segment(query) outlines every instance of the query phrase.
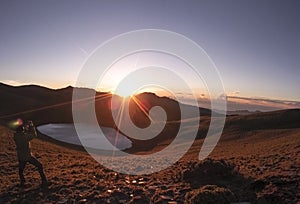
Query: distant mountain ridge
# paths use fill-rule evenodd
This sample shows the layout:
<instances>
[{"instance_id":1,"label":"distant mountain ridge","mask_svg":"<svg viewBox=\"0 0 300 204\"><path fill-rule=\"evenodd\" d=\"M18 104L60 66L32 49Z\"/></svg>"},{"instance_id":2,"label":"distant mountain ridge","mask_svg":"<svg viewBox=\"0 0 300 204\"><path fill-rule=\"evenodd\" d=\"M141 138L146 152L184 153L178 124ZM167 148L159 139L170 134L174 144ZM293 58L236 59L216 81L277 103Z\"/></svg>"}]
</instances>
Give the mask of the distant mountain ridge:
<instances>
[{"instance_id":1,"label":"distant mountain ridge","mask_svg":"<svg viewBox=\"0 0 300 204\"><path fill-rule=\"evenodd\" d=\"M6 125L11 121L21 117L24 120L33 120L36 125L51 123L73 123L72 112L72 95L74 89L78 89L83 92L88 93L87 95L95 95L95 98L84 100L78 102L83 108L87 108L92 100L95 100L95 110L99 125L103 126L117 128L112 116L112 111L119 111L120 106L115 109L111 109L111 104L112 94L103 92L97 92L93 89L68 87L60 89L51 89L35 85L28 85L15 87L0 83L0 95L1 99L0 106L0 124ZM138 101L142 101L146 107L146 111L141 109L138 104L131 100L129 110L132 121L139 127L143 128L148 126L150 123L147 113L153 106L160 106L166 111L167 117L167 123L161 134L154 138L148 142L148 148L156 144L160 141L172 139L176 136L180 125L181 116L179 104L178 102L167 97L160 97L152 93L142 93L135 96ZM209 117L211 113L210 109L201 108L183 104L180 105L187 112L193 113L197 108L200 111L201 115ZM144 141L140 141L136 140L135 143L142 147Z\"/></svg>"},{"instance_id":2,"label":"distant mountain ridge","mask_svg":"<svg viewBox=\"0 0 300 204\"><path fill-rule=\"evenodd\" d=\"M52 123L73 123L72 112L72 96L74 88L90 94L95 94L95 99L91 99L83 100L79 102L83 109L90 105L91 100L95 100L95 110L99 125L108 127L117 128L112 116L112 111L119 111L120 106L112 110L111 105L112 94L103 92L97 92L94 90L86 88L75 88L70 86L60 89L50 89L45 87L33 85L18 86L16 87L0 83L0 124L8 126L9 122L18 118L25 120L33 120L36 125ZM292 109L290 110L282 110L270 112L262 112L248 113L248 111L241 111L246 115L228 115L226 120L223 137L230 137L231 133L239 134L242 132L257 130L282 129L300 128L300 109ZM153 138L147 141L134 139L131 138L135 151L146 151L163 142L171 142L177 134L182 121L179 104L178 102L167 97L160 97L152 93L143 93L135 96L138 100L143 102L147 113L153 106L161 106L167 112L167 124L160 134ZM206 136L210 123L211 110L208 109L182 104L181 106L186 112L194 112L197 108L200 112L201 123L196 127L192 127L198 129L197 138L202 138ZM130 116L135 125L141 128L145 128L150 124L150 120L145 112L140 109L137 104L131 101L129 108Z\"/></svg>"},{"instance_id":3,"label":"distant mountain ridge","mask_svg":"<svg viewBox=\"0 0 300 204\"><path fill-rule=\"evenodd\" d=\"M269 112L259 112L242 116L231 116L227 118L226 127L229 128L233 129L237 129L241 131L266 130L269 129L289 129L300 128L300 109L288 109L286 110L281 110Z\"/></svg>"},{"instance_id":4,"label":"distant mountain ridge","mask_svg":"<svg viewBox=\"0 0 300 204\"><path fill-rule=\"evenodd\" d=\"M72 95L74 87L69 86L65 88L57 89L52 89L35 85L12 86L0 83L0 94L1 98L0 109L0 122L4 123L16 117L22 117L25 119L29 119L33 117L38 120L36 124L52 122L72 122L70 115L71 114L70 109L72 102ZM171 106L174 107L178 102L172 99L165 97L160 97L152 93L143 93L136 96L139 98L147 102L150 106L159 105L163 107ZM95 90L86 88L75 88L90 92L95 92L96 98L96 105L99 110L103 111L108 108L103 106L103 100L105 104L111 101L112 94L104 92L96 92ZM37 115L41 113L47 111L48 108L55 112L59 111L63 111L62 119L58 121L51 115L55 113L48 115L42 115L46 118L41 118ZM211 113L210 109L199 108L201 115L210 115ZM195 108L188 105L182 105L183 107L190 108ZM4 118L5 115L12 115L14 116ZM105 100L100 98L105 94ZM32 110L32 112L25 112ZM16 114L20 112L20 115Z\"/></svg>"}]
</instances>

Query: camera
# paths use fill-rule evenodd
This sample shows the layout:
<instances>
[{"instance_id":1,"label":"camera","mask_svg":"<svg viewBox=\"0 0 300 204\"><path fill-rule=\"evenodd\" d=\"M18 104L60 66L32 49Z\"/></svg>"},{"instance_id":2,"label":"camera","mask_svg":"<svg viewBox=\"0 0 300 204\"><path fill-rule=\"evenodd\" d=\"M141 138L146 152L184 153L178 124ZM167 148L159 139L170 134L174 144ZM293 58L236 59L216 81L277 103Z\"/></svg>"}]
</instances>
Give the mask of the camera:
<instances>
[{"instance_id":1,"label":"camera","mask_svg":"<svg viewBox=\"0 0 300 204\"><path fill-rule=\"evenodd\" d=\"M28 133L31 133L35 131L35 127L32 121L26 121L24 125L24 131Z\"/></svg>"}]
</instances>

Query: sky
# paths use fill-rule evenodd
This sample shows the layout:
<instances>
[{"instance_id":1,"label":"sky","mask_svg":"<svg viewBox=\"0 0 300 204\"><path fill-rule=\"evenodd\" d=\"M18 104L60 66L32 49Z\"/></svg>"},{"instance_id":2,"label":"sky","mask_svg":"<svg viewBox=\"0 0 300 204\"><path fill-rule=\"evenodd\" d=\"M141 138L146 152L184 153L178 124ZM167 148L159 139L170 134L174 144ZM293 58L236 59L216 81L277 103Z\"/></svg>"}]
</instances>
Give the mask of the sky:
<instances>
[{"instance_id":1,"label":"sky","mask_svg":"<svg viewBox=\"0 0 300 204\"><path fill-rule=\"evenodd\" d=\"M84 63L88 57L99 45L117 35L127 32L140 29L160 29L172 31L183 35L191 39L203 48L215 64L222 78L226 94L231 102L230 109L258 109L265 110L283 108L300 107L300 59L300 1L254 0L234 1L230 0L218 1L175 1L171 0L149 1L95 1L91 0L87 1L32 1L0 0L0 82L13 85L36 84L53 88L60 88L70 85L74 86L78 75ZM112 76L120 76L122 72L116 72ZM112 85L108 83L105 87L109 90ZM119 81L116 79L107 81Z\"/></svg>"}]
</instances>

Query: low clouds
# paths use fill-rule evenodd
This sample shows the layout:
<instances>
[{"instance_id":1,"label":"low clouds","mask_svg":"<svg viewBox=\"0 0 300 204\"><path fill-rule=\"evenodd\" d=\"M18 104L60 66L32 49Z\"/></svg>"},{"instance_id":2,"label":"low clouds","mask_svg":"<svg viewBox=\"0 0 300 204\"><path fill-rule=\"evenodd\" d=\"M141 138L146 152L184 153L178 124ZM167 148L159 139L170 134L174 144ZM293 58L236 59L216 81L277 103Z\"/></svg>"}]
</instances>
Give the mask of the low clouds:
<instances>
[{"instance_id":1,"label":"low clouds","mask_svg":"<svg viewBox=\"0 0 300 204\"><path fill-rule=\"evenodd\" d=\"M237 96L229 95L231 96L227 96L227 110L230 111L242 110L257 111L271 111L283 109L289 109L300 108L300 101L280 100L264 98L257 98L245 97ZM200 98L199 96L198 100L199 106L202 107L206 108L210 108L210 100L207 98Z\"/></svg>"},{"instance_id":2,"label":"low clouds","mask_svg":"<svg viewBox=\"0 0 300 204\"><path fill-rule=\"evenodd\" d=\"M236 96L227 96L228 104L228 109L235 110L248 109L246 110L254 111L258 110L263 111L268 111L281 109L285 109L300 108L300 101L281 100L264 98L255 98Z\"/></svg>"},{"instance_id":3,"label":"low clouds","mask_svg":"<svg viewBox=\"0 0 300 204\"><path fill-rule=\"evenodd\" d=\"M257 111L271 111L283 109L290 109L299 108L300 110L300 101L285 100L281 100L265 98L246 97L238 96L240 93L239 91L235 91L226 96L227 98L227 110L230 111L242 110ZM207 108L211 109L211 100L209 99L209 95L205 94L200 94L197 98L198 104L200 107ZM191 96L184 93L176 93L182 101L187 104L194 105ZM218 104L218 100L222 99L220 98L216 99L214 99L216 104ZM170 97L173 98L175 97Z\"/></svg>"}]
</instances>

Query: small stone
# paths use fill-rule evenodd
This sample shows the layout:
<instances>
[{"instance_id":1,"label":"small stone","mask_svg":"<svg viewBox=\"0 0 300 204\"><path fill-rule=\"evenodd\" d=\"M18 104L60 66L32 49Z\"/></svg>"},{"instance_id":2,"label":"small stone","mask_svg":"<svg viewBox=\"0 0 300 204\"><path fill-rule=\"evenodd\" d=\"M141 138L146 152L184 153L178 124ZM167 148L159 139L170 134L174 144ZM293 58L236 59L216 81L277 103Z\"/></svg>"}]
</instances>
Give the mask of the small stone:
<instances>
[{"instance_id":1,"label":"small stone","mask_svg":"<svg viewBox=\"0 0 300 204\"><path fill-rule=\"evenodd\" d=\"M172 200L172 197L164 195L159 196L164 200Z\"/></svg>"}]
</instances>

